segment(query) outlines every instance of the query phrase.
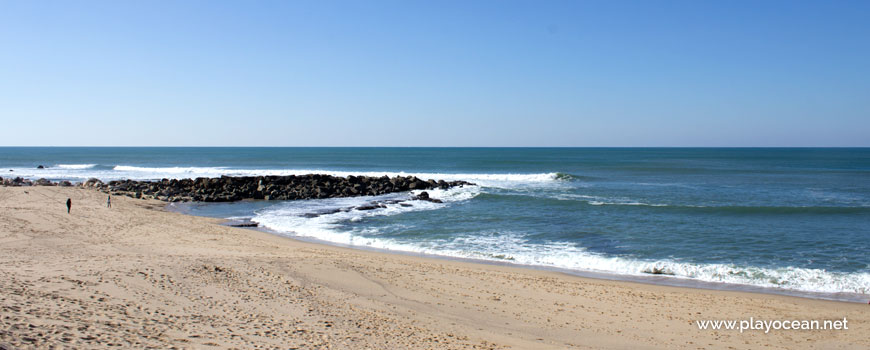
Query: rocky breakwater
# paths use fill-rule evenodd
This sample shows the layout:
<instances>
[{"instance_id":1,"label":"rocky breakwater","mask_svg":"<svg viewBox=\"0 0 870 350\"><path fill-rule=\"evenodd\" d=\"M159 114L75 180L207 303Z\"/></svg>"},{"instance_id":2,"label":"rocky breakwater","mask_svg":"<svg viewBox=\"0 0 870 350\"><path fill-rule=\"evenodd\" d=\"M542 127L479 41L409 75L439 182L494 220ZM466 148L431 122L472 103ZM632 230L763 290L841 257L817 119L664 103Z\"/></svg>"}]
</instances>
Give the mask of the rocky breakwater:
<instances>
[{"instance_id":1,"label":"rocky breakwater","mask_svg":"<svg viewBox=\"0 0 870 350\"><path fill-rule=\"evenodd\" d=\"M61 186L65 187L72 186L71 182L65 180L63 181L53 182L44 178L33 181L32 180L19 177L11 178L5 178L0 177L0 183L2 186L15 187L38 186Z\"/></svg>"},{"instance_id":2,"label":"rocky breakwater","mask_svg":"<svg viewBox=\"0 0 870 350\"><path fill-rule=\"evenodd\" d=\"M115 195L121 195L137 198L146 198L172 202L196 201L205 202L229 202L249 199L282 200L312 199L379 195L414 190L443 189L474 184L463 181L453 181L449 182L432 180L425 181L413 176L381 177L355 176L339 177L327 175L312 174L307 175L240 177L224 176L217 178L175 179L165 179L158 181L143 181L123 180L104 183L97 179L90 179L82 183L82 187L95 189ZM427 195L414 197L415 199L435 201Z\"/></svg>"}]
</instances>

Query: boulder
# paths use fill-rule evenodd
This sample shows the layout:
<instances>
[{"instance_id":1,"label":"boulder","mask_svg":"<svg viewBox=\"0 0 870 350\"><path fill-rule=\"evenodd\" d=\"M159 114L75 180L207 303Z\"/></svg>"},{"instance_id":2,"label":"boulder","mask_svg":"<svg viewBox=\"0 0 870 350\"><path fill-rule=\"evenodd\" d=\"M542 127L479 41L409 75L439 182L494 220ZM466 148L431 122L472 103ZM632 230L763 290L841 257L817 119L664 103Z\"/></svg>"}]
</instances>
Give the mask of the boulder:
<instances>
[{"instance_id":1,"label":"boulder","mask_svg":"<svg viewBox=\"0 0 870 350\"><path fill-rule=\"evenodd\" d=\"M38 164L37 169L43 169L46 168L42 165L39 165Z\"/></svg>"},{"instance_id":2,"label":"boulder","mask_svg":"<svg viewBox=\"0 0 870 350\"><path fill-rule=\"evenodd\" d=\"M428 192L424 191L414 197L414 199L427 201L435 203L443 203L440 199L430 198Z\"/></svg>"},{"instance_id":3,"label":"boulder","mask_svg":"<svg viewBox=\"0 0 870 350\"><path fill-rule=\"evenodd\" d=\"M103 182L96 178L89 178L88 180L82 183L82 187L87 187L85 188L92 187L101 187L103 184Z\"/></svg>"}]
</instances>

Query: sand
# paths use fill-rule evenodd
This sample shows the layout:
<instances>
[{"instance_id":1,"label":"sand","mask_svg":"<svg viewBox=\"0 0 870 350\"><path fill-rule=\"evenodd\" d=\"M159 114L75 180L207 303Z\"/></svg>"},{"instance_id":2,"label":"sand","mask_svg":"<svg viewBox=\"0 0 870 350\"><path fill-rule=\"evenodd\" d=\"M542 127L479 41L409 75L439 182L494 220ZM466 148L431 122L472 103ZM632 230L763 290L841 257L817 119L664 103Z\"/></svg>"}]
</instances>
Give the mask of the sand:
<instances>
[{"instance_id":1,"label":"sand","mask_svg":"<svg viewBox=\"0 0 870 350\"><path fill-rule=\"evenodd\" d=\"M105 208L105 194L85 189L56 187L0 187L0 348L19 349L79 348L280 349L559 349L870 349L870 305L762 294L673 287L583 278L555 272L349 249L293 240L253 230L220 226L220 220L188 216L163 210L164 202L115 197L111 209ZM761 331L699 330L695 321L709 319L749 319L802 320L848 319L848 330ZM66 214L65 199L73 200L72 214Z\"/></svg>"}]
</instances>

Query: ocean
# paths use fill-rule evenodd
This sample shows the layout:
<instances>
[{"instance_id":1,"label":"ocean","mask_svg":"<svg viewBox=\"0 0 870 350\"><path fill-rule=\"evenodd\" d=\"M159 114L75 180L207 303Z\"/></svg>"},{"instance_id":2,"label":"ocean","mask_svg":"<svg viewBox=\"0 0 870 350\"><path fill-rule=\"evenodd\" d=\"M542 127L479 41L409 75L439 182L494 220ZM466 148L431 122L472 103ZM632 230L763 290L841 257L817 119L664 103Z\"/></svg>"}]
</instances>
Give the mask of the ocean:
<instances>
[{"instance_id":1,"label":"ocean","mask_svg":"<svg viewBox=\"0 0 870 350\"><path fill-rule=\"evenodd\" d=\"M408 192L382 196L296 201L260 201L172 204L172 209L195 215L254 221L275 234L370 249L380 249L554 269L574 273L673 284L745 288L864 302L870 294L870 148L108 148L0 147L0 177L83 181L94 176L102 180L182 178L322 173L336 175L415 175L423 179L466 180L478 185L427 192L445 203L417 201L411 206L391 205L376 210L340 212L313 217L309 215L384 199L409 197Z\"/></svg>"}]
</instances>

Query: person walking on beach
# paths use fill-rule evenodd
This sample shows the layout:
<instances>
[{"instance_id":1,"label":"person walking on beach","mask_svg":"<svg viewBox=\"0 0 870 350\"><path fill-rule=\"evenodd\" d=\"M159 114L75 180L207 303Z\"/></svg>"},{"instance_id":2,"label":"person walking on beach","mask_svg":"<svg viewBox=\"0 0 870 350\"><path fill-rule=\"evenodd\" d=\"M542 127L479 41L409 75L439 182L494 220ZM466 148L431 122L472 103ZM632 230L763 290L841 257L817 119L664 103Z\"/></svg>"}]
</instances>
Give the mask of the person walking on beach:
<instances>
[{"instance_id":1,"label":"person walking on beach","mask_svg":"<svg viewBox=\"0 0 870 350\"><path fill-rule=\"evenodd\" d=\"M66 205L68 210L68 214L70 213L71 205L71 200L69 197L66 202Z\"/></svg>"},{"instance_id":2,"label":"person walking on beach","mask_svg":"<svg viewBox=\"0 0 870 350\"><path fill-rule=\"evenodd\" d=\"M111 195L108 195L107 200L107 208L111 208Z\"/></svg>"}]
</instances>

